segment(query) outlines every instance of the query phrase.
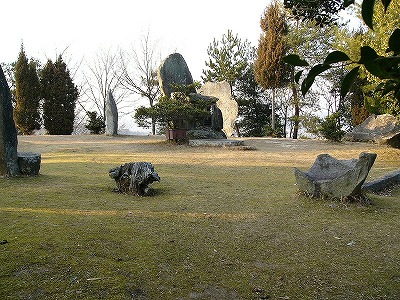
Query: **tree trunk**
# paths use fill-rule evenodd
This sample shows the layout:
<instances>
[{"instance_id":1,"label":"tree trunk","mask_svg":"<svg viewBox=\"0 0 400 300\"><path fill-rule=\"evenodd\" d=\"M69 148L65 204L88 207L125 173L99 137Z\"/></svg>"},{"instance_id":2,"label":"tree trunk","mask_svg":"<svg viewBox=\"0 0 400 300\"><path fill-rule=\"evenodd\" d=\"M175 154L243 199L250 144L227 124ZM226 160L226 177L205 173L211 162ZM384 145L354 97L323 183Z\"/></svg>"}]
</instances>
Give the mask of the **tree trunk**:
<instances>
[{"instance_id":1,"label":"tree trunk","mask_svg":"<svg viewBox=\"0 0 400 300\"><path fill-rule=\"evenodd\" d=\"M155 135L156 133L156 126L155 121L156 120L152 119L152 135Z\"/></svg>"},{"instance_id":2,"label":"tree trunk","mask_svg":"<svg viewBox=\"0 0 400 300\"><path fill-rule=\"evenodd\" d=\"M300 111L299 104L298 94L296 86L296 85L293 81L292 86L292 88L294 104L294 111L295 109L294 118L293 139L297 139L298 137Z\"/></svg>"},{"instance_id":3,"label":"tree trunk","mask_svg":"<svg viewBox=\"0 0 400 300\"><path fill-rule=\"evenodd\" d=\"M271 106L272 110L271 115L272 113L271 122L271 127L274 135L275 131L275 88L273 88L272 91L272 102Z\"/></svg>"}]
</instances>

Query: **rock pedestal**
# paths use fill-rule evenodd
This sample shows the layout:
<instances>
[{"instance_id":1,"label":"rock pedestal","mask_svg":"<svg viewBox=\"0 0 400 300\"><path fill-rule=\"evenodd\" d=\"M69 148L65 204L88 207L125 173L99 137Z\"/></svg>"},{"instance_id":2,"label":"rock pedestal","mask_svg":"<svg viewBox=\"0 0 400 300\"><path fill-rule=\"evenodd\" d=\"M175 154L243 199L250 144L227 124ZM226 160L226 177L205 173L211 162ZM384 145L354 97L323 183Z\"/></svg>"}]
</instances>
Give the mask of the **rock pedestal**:
<instances>
[{"instance_id":1,"label":"rock pedestal","mask_svg":"<svg viewBox=\"0 0 400 300\"><path fill-rule=\"evenodd\" d=\"M117 135L118 133L118 113L117 106L111 91L109 91L106 101L105 106L106 123L105 134L108 135Z\"/></svg>"},{"instance_id":2,"label":"rock pedestal","mask_svg":"<svg viewBox=\"0 0 400 300\"><path fill-rule=\"evenodd\" d=\"M17 134L13 118L13 114L12 101L11 94L4 75L3 71L0 66L0 176L17 176L19 173L19 169L17 160Z\"/></svg>"},{"instance_id":3,"label":"rock pedestal","mask_svg":"<svg viewBox=\"0 0 400 300\"><path fill-rule=\"evenodd\" d=\"M338 160L327 154L319 154L309 172L303 172L296 168L294 170L297 186L299 190L313 197L344 198L350 198L360 196L362 186L377 156L375 153L361 153L359 159L345 160Z\"/></svg>"}]
</instances>

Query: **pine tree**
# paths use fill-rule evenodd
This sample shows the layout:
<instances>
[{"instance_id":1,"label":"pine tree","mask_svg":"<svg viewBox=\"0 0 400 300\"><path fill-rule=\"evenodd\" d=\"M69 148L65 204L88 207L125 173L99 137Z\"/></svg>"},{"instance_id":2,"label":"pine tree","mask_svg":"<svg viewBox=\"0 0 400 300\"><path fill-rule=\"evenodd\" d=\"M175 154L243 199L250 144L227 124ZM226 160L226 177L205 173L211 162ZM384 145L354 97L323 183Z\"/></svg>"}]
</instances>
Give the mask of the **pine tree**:
<instances>
[{"instance_id":1,"label":"pine tree","mask_svg":"<svg viewBox=\"0 0 400 300\"><path fill-rule=\"evenodd\" d=\"M73 132L73 128L75 115L75 107L78 96L78 92L77 88L74 84L66 65L60 55L54 63L49 59L42 71L41 76L42 96L44 101L43 106L43 113L44 125L49 134L58 135L69 135Z\"/></svg>"},{"instance_id":2,"label":"pine tree","mask_svg":"<svg viewBox=\"0 0 400 300\"><path fill-rule=\"evenodd\" d=\"M247 40L243 41L236 35L234 35L230 29L227 34L223 34L222 39L218 41L214 39L212 44L209 45L207 52L209 56L209 60L205 62L207 69L203 71L202 80L205 82L209 81L212 82L227 81L230 85L233 92L237 79L240 78L248 65L248 59L250 48L250 44Z\"/></svg>"},{"instance_id":3,"label":"pine tree","mask_svg":"<svg viewBox=\"0 0 400 300\"><path fill-rule=\"evenodd\" d=\"M24 51L23 45L21 45L21 50L15 66L15 82L16 86L15 90L16 106L14 112L14 117L17 127L22 134L31 134L34 129L39 129L40 125L39 102L40 104L40 84L36 68L36 62L32 60L29 63Z\"/></svg>"},{"instance_id":4,"label":"pine tree","mask_svg":"<svg viewBox=\"0 0 400 300\"><path fill-rule=\"evenodd\" d=\"M256 81L254 75L254 65L250 64L242 76L237 83L237 99L239 106L239 110L240 120L239 124L240 130L240 134L244 136L266 136L265 127L269 125L269 121L271 116L271 110L269 100L265 92Z\"/></svg>"}]
</instances>

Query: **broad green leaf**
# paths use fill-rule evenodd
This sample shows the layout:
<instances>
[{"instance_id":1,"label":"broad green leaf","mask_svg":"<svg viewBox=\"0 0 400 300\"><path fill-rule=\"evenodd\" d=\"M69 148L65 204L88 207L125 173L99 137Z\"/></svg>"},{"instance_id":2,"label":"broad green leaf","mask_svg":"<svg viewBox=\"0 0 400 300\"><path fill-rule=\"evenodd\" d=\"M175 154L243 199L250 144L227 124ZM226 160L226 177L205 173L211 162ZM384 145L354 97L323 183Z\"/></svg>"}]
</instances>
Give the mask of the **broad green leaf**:
<instances>
[{"instance_id":1,"label":"broad green leaf","mask_svg":"<svg viewBox=\"0 0 400 300\"><path fill-rule=\"evenodd\" d=\"M284 62L291 65L298 66L309 66L309 65L305 60L300 58L299 55L293 54L292 54L285 56L283 59Z\"/></svg>"},{"instance_id":2,"label":"broad green leaf","mask_svg":"<svg viewBox=\"0 0 400 300\"><path fill-rule=\"evenodd\" d=\"M354 0L344 0L343 3L343 4L345 8L354 3Z\"/></svg>"},{"instance_id":3,"label":"broad green leaf","mask_svg":"<svg viewBox=\"0 0 400 300\"><path fill-rule=\"evenodd\" d=\"M362 17L366 25L373 30L373 12L374 8L375 0L363 0L361 8L362 10Z\"/></svg>"},{"instance_id":4,"label":"broad green leaf","mask_svg":"<svg viewBox=\"0 0 400 300\"><path fill-rule=\"evenodd\" d=\"M400 30L398 27L397 30L396 28L390 37L389 40L389 46L390 50L395 52L395 54L396 54L400 53Z\"/></svg>"},{"instance_id":5,"label":"broad green leaf","mask_svg":"<svg viewBox=\"0 0 400 300\"><path fill-rule=\"evenodd\" d=\"M399 76L398 66L400 63L400 58L398 57L380 57L364 64L365 68L372 74L380 78L381 79L391 79L398 80Z\"/></svg>"},{"instance_id":6,"label":"broad green leaf","mask_svg":"<svg viewBox=\"0 0 400 300\"><path fill-rule=\"evenodd\" d=\"M382 4L384 5L385 11L385 13L387 9L391 1L392 0L381 0Z\"/></svg>"},{"instance_id":7,"label":"broad green leaf","mask_svg":"<svg viewBox=\"0 0 400 300\"><path fill-rule=\"evenodd\" d=\"M300 71L295 74L295 81L298 85L301 76L303 72L303 70Z\"/></svg>"},{"instance_id":8,"label":"broad green leaf","mask_svg":"<svg viewBox=\"0 0 400 300\"><path fill-rule=\"evenodd\" d=\"M385 82L381 88L382 92L382 94L383 96L389 93L394 90L395 90L396 86L397 86L395 82L388 80L390 81ZM378 89L379 85L377 88Z\"/></svg>"},{"instance_id":9,"label":"broad green leaf","mask_svg":"<svg viewBox=\"0 0 400 300\"><path fill-rule=\"evenodd\" d=\"M361 58L359 61L360 64L364 64L371 61L376 60L374 59L378 58L378 55L374 49L369 46L363 46L361 49Z\"/></svg>"},{"instance_id":10,"label":"broad green leaf","mask_svg":"<svg viewBox=\"0 0 400 300\"><path fill-rule=\"evenodd\" d=\"M330 65L318 64L311 68L306 78L302 83L301 89L303 96L306 94L311 87L315 79L315 77L319 75L325 71L331 68L331 66Z\"/></svg>"},{"instance_id":11,"label":"broad green leaf","mask_svg":"<svg viewBox=\"0 0 400 300\"><path fill-rule=\"evenodd\" d=\"M340 94L343 99L346 96L350 89L359 72L360 66L358 66L354 68L344 77L341 87L341 89Z\"/></svg>"},{"instance_id":12,"label":"broad green leaf","mask_svg":"<svg viewBox=\"0 0 400 300\"><path fill-rule=\"evenodd\" d=\"M324 64L329 64L345 61L351 60L350 59L347 54L343 53L345 52L338 51L334 51L330 53L329 53L324 62Z\"/></svg>"}]
</instances>

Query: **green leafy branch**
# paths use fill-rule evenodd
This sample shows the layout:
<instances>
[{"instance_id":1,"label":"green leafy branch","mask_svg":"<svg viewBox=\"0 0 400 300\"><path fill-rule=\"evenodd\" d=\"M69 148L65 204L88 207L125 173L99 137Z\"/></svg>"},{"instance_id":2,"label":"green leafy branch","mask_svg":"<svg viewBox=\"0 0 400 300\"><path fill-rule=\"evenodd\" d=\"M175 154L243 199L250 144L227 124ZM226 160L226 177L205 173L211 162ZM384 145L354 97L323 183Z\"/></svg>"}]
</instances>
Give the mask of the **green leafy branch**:
<instances>
[{"instance_id":1,"label":"green leafy branch","mask_svg":"<svg viewBox=\"0 0 400 300\"><path fill-rule=\"evenodd\" d=\"M301 91L304 96L309 90L313 84L316 77L339 63L345 63L348 65L357 65L347 73L342 82L340 95L343 97L348 93L359 72L360 67L363 65L368 72L384 81L375 89L385 95L393 92L395 98L400 102L400 29L396 28L393 32L389 39L387 52L392 54L389 56L381 56L372 48L368 46L360 47L361 57L359 61L352 61L347 54L341 51L333 51L327 56L322 64L318 64L312 67L301 84ZM362 16L365 24L373 30L373 26L372 22L375 0L364 0L362 4ZM284 62L294 66L304 67L308 67L309 63L295 54L291 54L284 58ZM386 12L391 0L381 0ZM295 81L299 83L303 70L295 74ZM352 4L348 0L347 5Z\"/></svg>"}]
</instances>

